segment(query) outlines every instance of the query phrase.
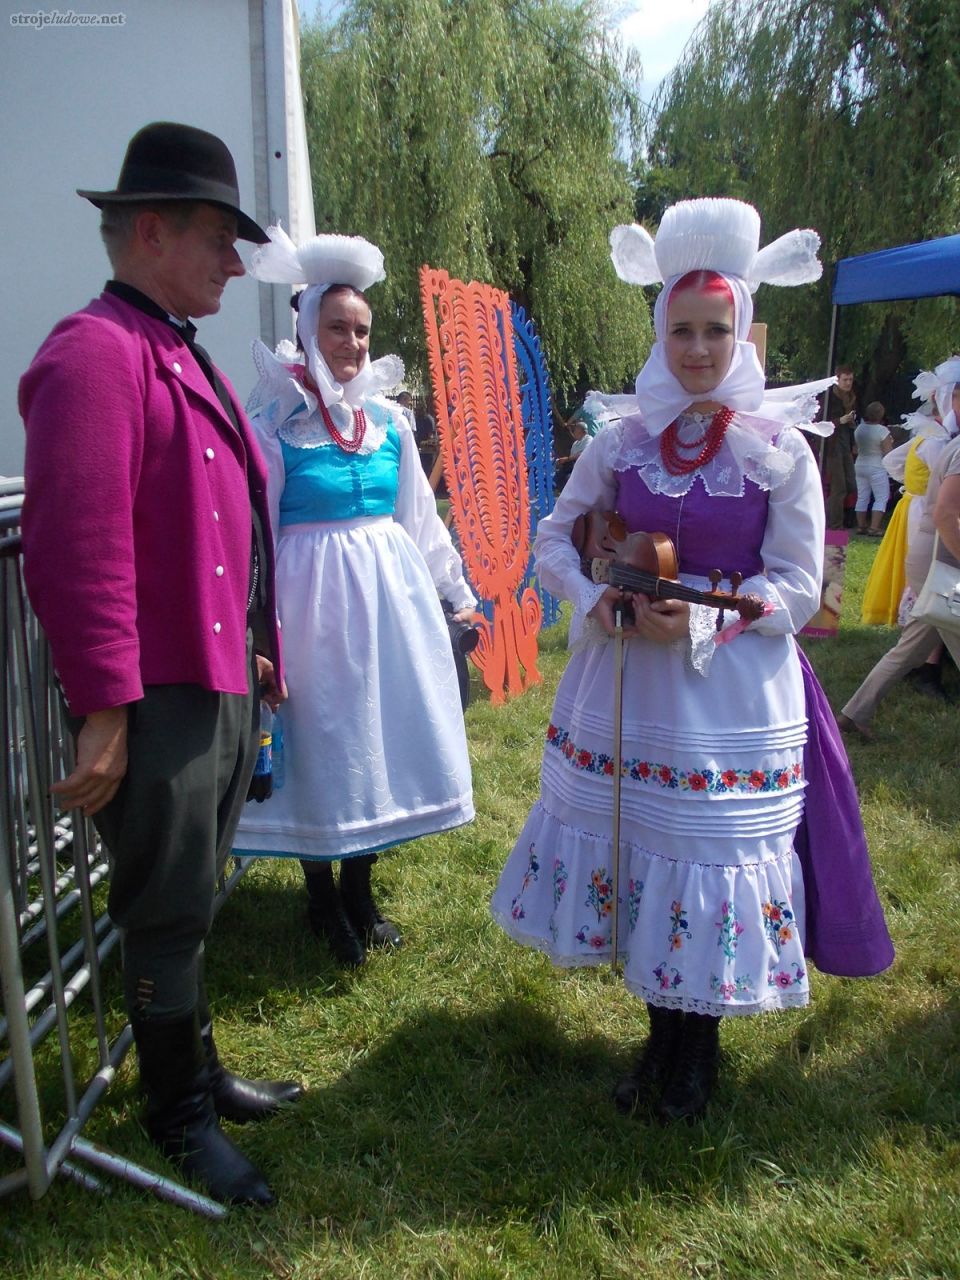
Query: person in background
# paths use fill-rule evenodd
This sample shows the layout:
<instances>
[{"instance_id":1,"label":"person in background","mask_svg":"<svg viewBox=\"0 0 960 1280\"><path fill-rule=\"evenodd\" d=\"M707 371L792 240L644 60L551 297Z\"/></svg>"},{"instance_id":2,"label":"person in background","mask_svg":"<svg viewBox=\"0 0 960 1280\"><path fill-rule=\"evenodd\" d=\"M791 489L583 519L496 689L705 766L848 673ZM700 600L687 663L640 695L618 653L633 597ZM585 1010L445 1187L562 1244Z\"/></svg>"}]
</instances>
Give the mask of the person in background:
<instances>
[{"instance_id":1,"label":"person in background","mask_svg":"<svg viewBox=\"0 0 960 1280\"><path fill-rule=\"evenodd\" d=\"M915 379L914 397L922 402L920 408L903 419L908 441L891 450L883 457L883 465L893 481L901 485L902 499L896 505L872 564L864 590L861 620L867 624L892 626L906 619L915 598L914 586L922 585L929 550L921 546L914 562L914 576L919 575L919 584L908 583L906 565L923 510L923 502L931 467L950 437L943 420L952 421L949 416L953 386L960 376L960 359L952 357L931 372L923 371ZM936 655L906 677L923 691L937 696L940 691L939 646Z\"/></svg>"},{"instance_id":2,"label":"person in background","mask_svg":"<svg viewBox=\"0 0 960 1280\"><path fill-rule=\"evenodd\" d=\"M906 622L897 644L878 661L836 718L842 731L855 734L868 741L873 739L872 722L879 703L892 686L913 671L922 669L925 681L939 683L939 668L934 662L943 643L956 663L960 658L960 633L939 632L921 620L910 617ZM915 595L922 589L933 556L935 535L941 525L936 508L941 486L947 476L952 482L946 486L947 502L956 489L955 473L960 470L960 454L956 448L960 410L960 358L954 357L937 367L934 375L937 380L935 395L943 420L944 433L936 450L925 494L913 502L922 504L916 530L912 533L906 564L907 580ZM927 676L926 671L935 667L935 673Z\"/></svg>"},{"instance_id":3,"label":"person in background","mask_svg":"<svg viewBox=\"0 0 960 1280\"><path fill-rule=\"evenodd\" d=\"M416 426L412 394L405 390L398 393L395 397L396 404L400 407L412 430L415 430Z\"/></svg>"},{"instance_id":4,"label":"person in background","mask_svg":"<svg viewBox=\"0 0 960 1280\"><path fill-rule=\"evenodd\" d=\"M232 388L196 341L192 319L217 313L226 284L245 273L234 242L266 240L263 230L240 210L235 167L226 145L212 134L181 124L155 122L131 139L115 191L79 191L102 211L101 231L114 274L99 299L55 326L20 383L20 408L27 429L22 558L29 595L49 641L76 740L76 766L53 790L61 803L93 819L111 858L108 914L121 931L124 1000L136 1044L149 1138L218 1201L267 1205L275 1199L263 1176L220 1129L219 1119L241 1122L265 1118L303 1093L294 1082L245 1081L227 1072L218 1059L203 978L203 942L212 923L216 881L226 861L257 757L260 696L276 708L283 695L264 461Z\"/></svg>"},{"instance_id":5,"label":"person in background","mask_svg":"<svg viewBox=\"0 0 960 1280\"><path fill-rule=\"evenodd\" d=\"M587 425L580 418L574 418L568 424L572 440L569 454L556 459L554 478L555 487L557 491L561 490L569 478L575 463L586 447L590 438L588 434Z\"/></svg>"},{"instance_id":6,"label":"person in background","mask_svg":"<svg viewBox=\"0 0 960 1280\"><path fill-rule=\"evenodd\" d=\"M857 490L856 517L858 532L878 538L882 537L882 526L889 495L889 476L883 465L883 459L893 446L893 440L884 422L886 412L882 403L875 401L867 405L862 420L855 429L854 438L856 452L855 473Z\"/></svg>"},{"instance_id":7,"label":"person in background","mask_svg":"<svg viewBox=\"0 0 960 1280\"><path fill-rule=\"evenodd\" d=\"M285 785L243 818L234 844L239 852L300 859L306 881L310 924L342 965L363 964L368 946L398 947L401 933L381 912L372 894L371 872L380 852L400 843L465 824L474 817L471 776L457 674L440 596L451 604L453 621L471 621L476 603L419 461L412 426L380 393L402 381L403 365L395 356L369 362L372 314L364 291L384 278L383 255L360 237L320 235L297 247L275 226L269 246L255 254L251 270L260 280L307 285L298 296L297 331L304 363L278 360L259 342L253 351L260 377L249 408L268 463L271 524L278 541L277 572L289 697L282 711ZM340 862L339 885L332 872Z\"/></svg>"},{"instance_id":8,"label":"person in background","mask_svg":"<svg viewBox=\"0 0 960 1280\"><path fill-rule=\"evenodd\" d=\"M824 478L828 487L826 506L827 529L842 530L845 524L845 508L847 497L857 492L852 448L857 402L852 368L841 364L836 371L836 385L829 390L825 417L834 423L834 431L824 442Z\"/></svg>"},{"instance_id":9,"label":"person in background","mask_svg":"<svg viewBox=\"0 0 960 1280\"><path fill-rule=\"evenodd\" d=\"M423 468L428 477L431 475L436 459L438 446L436 418L432 410L433 406L432 399L428 394L427 400L428 408L416 408L415 416L416 439Z\"/></svg>"},{"instance_id":10,"label":"person in background","mask_svg":"<svg viewBox=\"0 0 960 1280\"><path fill-rule=\"evenodd\" d=\"M552 513L540 522L534 548L543 586L571 602L570 659L557 691L543 755L540 794L507 860L491 901L493 917L510 937L566 967L623 961L624 984L646 1005L651 1030L642 1053L613 1091L619 1111L650 1110L662 1121L694 1120L704 1112L715 1084L721 1020L806 1005L810 993L807 954L825 971L868 975L888 966L893 954L873 884L847 759L831 736L833 720L794 636L820 605L824 516L820 480L812 453L795 424L808 421L822 382L769 397L750 333L753 290L762 282L796 284L820 277L816 232L796 230L758 252L760 219L753 207L732 199L700 199L669 207L654 240L639 226L615 228L610 240L619 277L638 286L663 281L654 312L656 342L637 379L635 409L590 441ZM613 845L617 667L614 611L625 602L622 590L584 576L576 538L579 518L615 510L631 534L665 532L675 546L683 589L709 590L712 570L741 575L753 609L721 614L703 602L635 594L623 629L620 848ZM822 762L828 752L831 789L824 791ZM618 922L618 957L611 955L614 912ZM613 889L614 858L620 863L619 897ZM810 835L826 831L825 849Z\"/></svg>"}]
</instances>

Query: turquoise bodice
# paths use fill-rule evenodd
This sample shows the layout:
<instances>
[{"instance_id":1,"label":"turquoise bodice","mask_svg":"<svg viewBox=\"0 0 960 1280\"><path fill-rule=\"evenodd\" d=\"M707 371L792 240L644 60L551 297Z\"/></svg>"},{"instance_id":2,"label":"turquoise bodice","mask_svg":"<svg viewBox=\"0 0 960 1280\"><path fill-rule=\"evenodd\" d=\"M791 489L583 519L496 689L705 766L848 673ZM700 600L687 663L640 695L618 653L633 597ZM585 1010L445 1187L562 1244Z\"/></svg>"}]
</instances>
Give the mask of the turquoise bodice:
<instances>
[{"instance_id":1,"label":"turquoise bodice","mask_svg":"<svg viewBox=\"0 0 960 1280\"><path fill-rule=\"evenodd\" d=\"M280 502L280 526L350 519L358 517L392 515L395 509L401 451L400 437L392 422L388 422L385 440L374 453L348 454L335 444L300 449L280 440L285 471L285 483ZM365 408L368 418L382 425L388 417L379 406L368 404Z\"/></svg>"}]
</instances>

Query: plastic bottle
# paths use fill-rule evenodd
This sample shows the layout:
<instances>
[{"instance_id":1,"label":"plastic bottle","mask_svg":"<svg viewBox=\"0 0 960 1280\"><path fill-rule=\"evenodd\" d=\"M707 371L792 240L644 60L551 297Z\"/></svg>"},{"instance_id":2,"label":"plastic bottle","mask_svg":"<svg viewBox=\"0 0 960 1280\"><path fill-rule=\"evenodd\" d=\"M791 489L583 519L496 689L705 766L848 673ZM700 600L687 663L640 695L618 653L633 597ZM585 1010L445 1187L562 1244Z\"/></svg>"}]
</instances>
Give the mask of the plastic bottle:
<instances>
[{"instance_id":1,"label":"plastic bottle","mask_svg":"<svg viewBox=\"0 0 960 1280\"><path fill-rule=\"evenodd\" d=\"M285 780L284 743L283 723L279 711L273 715L272 738L272 778L273 790L278 791L283 787Z\"/></svg>"},{"instance_id":2,"label":"plastic bottle","mask_svg":"<svg viewBox=\"0 0 960 1280\"><path fill-rule=\"evenodd\" d=\"M265 801L272 793L274 783L273 772L273 715L266 703L261 702L260 721L259 748L253 776L248 793L248 800L253 799L259 803Z\"/></svg>"}]
</instances>

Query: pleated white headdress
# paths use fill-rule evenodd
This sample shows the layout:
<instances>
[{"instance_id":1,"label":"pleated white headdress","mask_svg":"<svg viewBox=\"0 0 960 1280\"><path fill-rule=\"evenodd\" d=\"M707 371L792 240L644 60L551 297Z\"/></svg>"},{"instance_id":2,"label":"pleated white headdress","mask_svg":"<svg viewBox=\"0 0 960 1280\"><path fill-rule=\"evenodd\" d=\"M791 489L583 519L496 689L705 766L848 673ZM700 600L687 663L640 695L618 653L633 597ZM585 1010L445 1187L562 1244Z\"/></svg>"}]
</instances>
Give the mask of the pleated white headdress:
<instances>
[{"instance_id":1,"label":"pleated white headdress","mask_svg":"<svg viewBox=\"0 0 960 1280\"><path fill-rule=\"evenodd\" d=\"M769 393L765 392L765 377L749 335L753 317L752 292L762 283L790 286L819 280L823 270L817 256L821 238L814 230L792 230L760 250L760 216L752 205L729 198L706 198L680 202L666 210L655 238L637 224L617 226L610 235L611 257L619 278L636 285L665 284L654 307L655 344L636 381L637 406L650 433L661 432L695 400L668 369L663 344L669 300L674 286L687 273L700 270L716 272L726 280L734 297L736 342L729 369L720 384L705 397L739 411L786 423L795 423L811 415L811 397L835 382L833 377Z\"/></svg>"},{"instance_id":2,"label":"pleated white headdress","mask_svg":"<svg viewBox=\"0 0 960 1280\"><path fill-rule=\"evenodd\" d=\"M361 292L386 278L383 255L379 248L363 238L329 234L317 235L297 247L279 224L266 228L269 243L258 248L252 256L250 274L264 282L307 286L300 294L297 318L297 333L304 351L307 366L326 407L343 401L357 409L369 395L395 388L404 378L404 366L399 357L390 355L371 362L368 355L356 377L344 385L337 381L319 351L317 340L317 321L324 293L333 285L348 285Z\"/></svg>"}]
</instances>

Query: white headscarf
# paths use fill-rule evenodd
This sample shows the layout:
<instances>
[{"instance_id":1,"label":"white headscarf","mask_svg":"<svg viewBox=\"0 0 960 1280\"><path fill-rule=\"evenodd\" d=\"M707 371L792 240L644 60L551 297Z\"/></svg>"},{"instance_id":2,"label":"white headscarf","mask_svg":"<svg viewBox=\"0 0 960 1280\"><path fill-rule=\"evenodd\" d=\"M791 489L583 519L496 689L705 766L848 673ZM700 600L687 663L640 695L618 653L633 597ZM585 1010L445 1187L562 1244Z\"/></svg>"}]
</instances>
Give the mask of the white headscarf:
<instances>
[{"instance_id":1,"label":"white headscarf","mask_svg":"<svg viewBox=\"0 0 960 1280\"><path fill-rule=\"evenodd\" d=\"M638 224L617 226L610 237L612 259L619 278L637 284L665 283L654 307L655 344L636 381L636 398L615 397L620 413L642 412L644 423L651 435L659 435L679 414L704 395L687 392L668 367L664 345L670 296L677 282L690 271L707 270L723 276L734 298L735 344L730 366L721 382L707 396L734 410L783 423L808 425L816 409L815 394L836 383L834 377L767 392L764 373L749 335L753 317L752 291L762 282L791 285L814 281L823 273L818 259L819 237L813 230L793 230L759 251L760 214L749 204L731 199L709 198L682 202L666 210L655 240Z\"/></svg>"},{"instance_id":2,"label":"white headscarf","mask_svg":"<svg viewBox=\"0 0 960 1280\"><path fill-rule=\"evenodd\" d=\"M259 247L252 256L250 274L264 282L308 286L300 293L297 320L297 333L305 355L306 365L324 403L328 408L343 401L353 409L360 408L368 396L391 389L404 380L404 365L398 356L388 355L372 363L367 355L356 377L343 384L336 380L319 350L317 338L318 317L324 293L334 285L349 285L361 292L386 278L383 255L377 247L363 238L324 234L312 238L297 247L279 224L266 228L270 243Z\"/></svg>"}]
</instances>

